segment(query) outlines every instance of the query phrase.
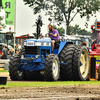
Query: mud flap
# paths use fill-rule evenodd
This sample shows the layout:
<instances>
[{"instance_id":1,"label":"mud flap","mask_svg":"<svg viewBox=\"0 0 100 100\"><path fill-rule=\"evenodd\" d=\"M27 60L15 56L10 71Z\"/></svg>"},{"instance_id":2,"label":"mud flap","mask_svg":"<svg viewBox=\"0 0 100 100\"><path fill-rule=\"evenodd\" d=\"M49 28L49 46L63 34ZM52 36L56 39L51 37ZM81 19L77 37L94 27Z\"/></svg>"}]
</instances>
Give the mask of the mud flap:
<instances>
[{"instance_id":1,"label":"mud flap","mask_svg":"<svg viewBox=\"0 0 100 100\"><path fill-rule=\"evenodd\" d=\"M95 57L91 57L91 78L94 78L95 79L96 67L96 58Z\"/></svg>"}]
</instances>

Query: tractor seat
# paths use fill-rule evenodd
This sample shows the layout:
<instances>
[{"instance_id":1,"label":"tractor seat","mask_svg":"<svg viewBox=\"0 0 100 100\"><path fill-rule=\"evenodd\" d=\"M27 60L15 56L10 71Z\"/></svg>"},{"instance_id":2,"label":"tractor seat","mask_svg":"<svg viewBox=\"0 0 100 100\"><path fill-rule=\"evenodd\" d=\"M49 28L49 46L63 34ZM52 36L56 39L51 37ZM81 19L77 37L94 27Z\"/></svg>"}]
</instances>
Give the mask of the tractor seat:
<instances>
[{"instance_id":1,"label":"tractor seat","mask_svg":"<svg viewBox=\"0 0 100 100\"><path fill-rule=\"evenodd\" d=\"M58 49L60 44L60 41L56 42L55 41L54 49Z\"/></svg>"}]
</instances>

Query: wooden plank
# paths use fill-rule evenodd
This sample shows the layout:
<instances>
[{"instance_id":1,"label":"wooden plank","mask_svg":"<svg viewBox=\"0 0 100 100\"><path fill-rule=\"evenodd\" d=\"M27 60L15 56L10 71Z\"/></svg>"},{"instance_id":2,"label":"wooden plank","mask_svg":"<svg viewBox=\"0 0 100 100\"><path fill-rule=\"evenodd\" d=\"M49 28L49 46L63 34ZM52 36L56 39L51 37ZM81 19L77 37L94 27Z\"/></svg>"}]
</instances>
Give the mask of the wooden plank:
<instances>
[{"instance_id":1,"label":"wooden plank","mask_svg":"<svg viewBox=\"0 0 100 100\"><path fill-rule=\"evenodd\" d=\"M4 68L0 68L0 70L4 70Z\"/></svg>"},{"instance_id":2,"label":"wooden plank","mask_svg":"<svg viewBox=\"0 0 100 100\"><path fill-rule=\"evenodd\" d=\"M0 64L0 68L5 66L5 64Z\"/></svg>"},{"instance_id":3,"label":"wooden plank","mask_svg":"<svg viewBox=\"0 0 100 100\"><path fill-rule=\"evenodd\" d=\"M4 59L0 59L0 63L9 63L10 60L9 59L5 60Z\"/></svg>"}]
</instances>

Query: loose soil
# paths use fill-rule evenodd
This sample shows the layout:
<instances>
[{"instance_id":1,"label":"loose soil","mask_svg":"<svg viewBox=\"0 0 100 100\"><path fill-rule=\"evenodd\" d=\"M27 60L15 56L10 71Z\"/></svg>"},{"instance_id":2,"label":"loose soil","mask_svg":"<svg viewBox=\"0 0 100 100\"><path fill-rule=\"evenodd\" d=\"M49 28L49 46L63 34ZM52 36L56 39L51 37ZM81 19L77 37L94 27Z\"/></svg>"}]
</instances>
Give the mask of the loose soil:
<instances>
[{"instance_id":1,"label":"loose soil","mask_svg":"<svg viewBox=\"0 0 100 100\"><path fill-rule=\"evenodd\" d=\"M13 88L9 88L1 87L0 90L0 100L2 99L6 100L4 99L19 99L26 98L29 99L27 98L41 99L39 100L43 99L46 100L44 99L51 100L68 100L66 99L71 100L71 99L76 100L100 100L100 86L96 86L84 85L75 85L73 86L57 87L36 87L38 88L34 87L28 87L16 88L18 87Z\"/></svg>"},{"instance_id":2,"label":"loose soil","mask_svg":"<svg viewBox=\"0 0 100 100\"><path fill-rule=\"evenodd\" d=\"M93 85L72 85L74 86L70 86L56 87L8 87L10 88L6 87L0 87L0 100L5 100L12 99L16 100L14 99L20 100L18 99L25 100L29 100L27 99L32 100L100 100L100 85L95 85L97 86ZM10 80L8 77L8 81L10 82ZM4 74L2 75L0 74L2 77ZM6 74L6 76L8 75L10 74Z\"/></svg>"}]
</instances>

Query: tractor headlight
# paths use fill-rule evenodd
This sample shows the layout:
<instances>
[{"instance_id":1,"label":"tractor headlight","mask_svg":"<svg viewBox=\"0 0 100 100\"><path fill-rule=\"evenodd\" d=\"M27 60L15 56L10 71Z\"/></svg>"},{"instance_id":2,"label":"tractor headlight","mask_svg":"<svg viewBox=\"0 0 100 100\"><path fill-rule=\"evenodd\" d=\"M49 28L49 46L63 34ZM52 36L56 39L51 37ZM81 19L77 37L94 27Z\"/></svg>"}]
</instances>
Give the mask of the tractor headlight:
<instances>
[{"instance_id":1,"label":"tractor headlight","mask_svg":"<svg viewBox=\"0 0 100 100\"><path fill-rule=\"evenodd\" d=\"M24 55L21 55L21 59L25 58L24 57Z\"/></svg>"},{"instance_id":2,"label":"tractor headlight","mask_svg":"<svg viewBox=\"0 0 100 100\"><path fill-rule=\"evenodd\" d=\"M51 43L49 42L35 42L35 46L51 46Z\"/></svg>"},{"instance_id":3,"label":"tractor headlight","mask_svg":"<svg viewBox=\"0 0 100 100\"><path fill-rule=\"evenodd\" d=\"M35 42L35 46L41 46L41 42Z\"/></svg>"}]
</instances>

